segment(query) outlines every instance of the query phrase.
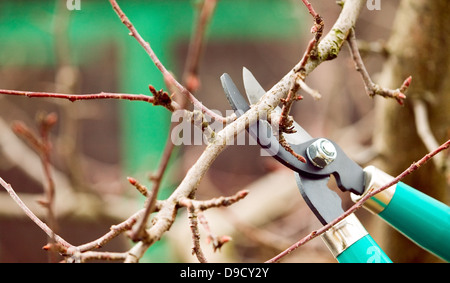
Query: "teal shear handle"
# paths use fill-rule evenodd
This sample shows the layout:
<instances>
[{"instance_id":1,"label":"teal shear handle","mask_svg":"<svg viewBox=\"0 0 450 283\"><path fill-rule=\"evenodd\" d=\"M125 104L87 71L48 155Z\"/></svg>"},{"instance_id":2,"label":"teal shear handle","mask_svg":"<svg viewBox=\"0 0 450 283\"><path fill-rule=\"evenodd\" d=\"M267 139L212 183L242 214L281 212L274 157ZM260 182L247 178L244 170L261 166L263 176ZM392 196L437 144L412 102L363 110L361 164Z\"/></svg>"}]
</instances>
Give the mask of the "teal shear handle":
<instances>
[{"instance_id":1,"label":"teal shear handle","mask_svg":"<svg viewBox=\"0 0 450 283\"><path fill-rule=\"evenodd\" d=\"M389 263L393 262L389 258L368 233L366 230L353 213L335 225L322 235L322 239L339 263Z\"/></svg>"},{"instance_id":2,"label":"teal shear handle","mask_svg":"<svg viewBox=\"0 0 450 283\"><path fill-rule=\"evenodd\" d=\"M418 245L446 261L450 262L450 207L447 205L401 182L380 193L374 196L364 203L364 207L373 213L378 215L385 221ZM376 189L388 183L393 178L382 171L372 166L370 166L364 169L367 178L366 187L366 192L370 190ZM354 201L358 200L353 196Z\"/></svg>"}]
</instances>

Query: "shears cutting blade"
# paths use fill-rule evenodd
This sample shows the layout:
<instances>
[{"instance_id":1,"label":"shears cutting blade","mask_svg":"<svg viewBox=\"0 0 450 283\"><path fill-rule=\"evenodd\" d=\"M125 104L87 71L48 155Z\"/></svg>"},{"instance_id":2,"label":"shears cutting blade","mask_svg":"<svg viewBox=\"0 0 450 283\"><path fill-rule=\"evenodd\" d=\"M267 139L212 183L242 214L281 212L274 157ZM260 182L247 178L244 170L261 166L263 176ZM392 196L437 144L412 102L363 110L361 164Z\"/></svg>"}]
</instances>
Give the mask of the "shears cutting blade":
<instances>
[{"instance_id":1,"label":"shears cutting blade","mask_svg":"<svg viewBox=\"0 0 450 283\"><path fill-rule=\"evenodd\" d=\"M266 93L266 92L256 79L252 73L248 69L244 67L243 70L243 80L246 94L250 104L256 104ZM289 144L300 144L306 141L313 139L307 131L305 131L294 119L293 126L295 133L285 134L284 133L284 137ZM281 116L281 109L278 105L274 110Z\"/></svg>"},{"instance_id":2,"label":"shears cutting blade","mask_svg":"<svg viewBox=\"0 0 450 283\"><path fill-rule=\"evenodd\" d=\"M340 147L332 141L328 141L330 147L335 151L336 157L333 162L322 168L317 167L312 158L307 158L305 163L300 160L282 146L280 145L279 141L272 132L271 126L265 119L260 119L256 124L250 125L248 131L258 142L263 147L277 160L291 169L296 173L297 184L304 199L321 222L325 224L334 219L343 213L340 197L333 191L328 188L327 184L331 174L335 176L338 187L343 191L350 191L361 196L364 190L364 173L361 167L347 157ZM312 138L298 123L294 123L294 128L297 132L286 135L286 139L291 147L296 153L306 157L309 149L322 140ZM250 108L250 107L228 74L224 74L221 78L222 84L229 102L239 117ZM267 93L248 69L243 68L243 78L247 95L252 104L256 103ZM274 111L281 111L280 107Z\"/></svg>"},{"instance_id":3,"label":"shears cutting blade","mask_svg":"<svg viewBox=\"0 0 450 283\"><path fill-rule=\"evenodd\" d=\"M344 192L351 192L354 199L389 182L393 177L370 165L364 169L350 159L336 143L328 139L311 137L297 122L293 124L296 132L284 135L291 149L296 153L306 157L306 162L302 162L282 146L272 146L279 144L268 121L261 117L256 123L249 126L248 130L251 136L257 139L258 143L280 162L294 171L299 190L304 200L321 223L325 225L336 219L344 213L340 196L328 187L329 177L333 175L340 190ZM370 211L378 215L389 224L424 248L444 259L450 260L450 245L448 241L432 241L426 240L434 235L448 237L450 213L450 208L444 204L399 181L398 184L370 198L363 206ZM355 215L352 214L335 225L322 236L325 242L339 262L391 262L389 258L381 249L364 228ZM250 109L250 105L241 94L229 75L223 73L221 80L227 98L238 117ZM257 104L267 93L248 69L243 68L243 80L247 96L251 104ZM413 223L410 219L414 219L414 225L419 225L421 229L416 229L407 223ZM278 107L273 110L280 113L282 109Z\"/></svg>"}]
</instances>

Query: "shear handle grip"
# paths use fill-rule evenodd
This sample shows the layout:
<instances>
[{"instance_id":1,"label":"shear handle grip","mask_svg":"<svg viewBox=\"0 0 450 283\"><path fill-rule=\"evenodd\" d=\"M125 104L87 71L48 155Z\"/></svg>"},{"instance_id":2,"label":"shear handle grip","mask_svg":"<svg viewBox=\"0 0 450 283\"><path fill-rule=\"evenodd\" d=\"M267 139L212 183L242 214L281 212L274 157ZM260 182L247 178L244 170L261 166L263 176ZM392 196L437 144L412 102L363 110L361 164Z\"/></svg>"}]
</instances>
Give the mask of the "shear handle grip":
<instances>
[{"instance_id":1,"label":"shear handle grip","mask_svg":"<svg viewBox=\"0 0 450 283\"><path fill-rule=\"evenodd\" d=\"M321 236L323 240L339 263L388 263L392 262L389 258L369 234L353 213L331 228Z\"/></svg>"},{"instance_id":2,"label":"shear handle grip","mask_svg":"<svg viewBox=\"0 0 450 283\"><path fill-rule=\"evenodd\" d=\"M401 181L394 186L374 196L365 203L364 207L376 214L393 227L418 245L446 261L450 262L450 241L447 240L450 236L450 207L443 203L409 186ZM373 185L366 188L370 190ZM372 183L378 183L372 180Z\"/></svg>"},{"instance_id":3,"label":"shear handle grip","mask_svg":"<svg viewBox=\"0 0 450 283\"><path fill-rule=\"evenodd\" d=\"M368 233L367 235L362 238L356 242L339 255L336 258L339 263L393 263L389 258Z\"/></svg>"}]
</instances>

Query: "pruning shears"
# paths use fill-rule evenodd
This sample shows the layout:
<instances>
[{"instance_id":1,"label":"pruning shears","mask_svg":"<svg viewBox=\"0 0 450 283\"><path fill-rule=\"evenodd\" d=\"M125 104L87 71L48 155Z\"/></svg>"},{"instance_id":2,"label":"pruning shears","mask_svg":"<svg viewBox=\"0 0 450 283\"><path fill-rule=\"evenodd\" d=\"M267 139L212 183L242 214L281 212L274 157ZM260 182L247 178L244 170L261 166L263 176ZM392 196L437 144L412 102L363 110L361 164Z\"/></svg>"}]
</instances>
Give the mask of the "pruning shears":
<instances>
[{"instance_id":1,"label":"pruning shears","mask_svg":"<svg viewBox=\"0 0 450 283\"><path fill-rule=\"evenodd\" d=\"M260 119L255 123L249 126L248 131L251 136L257 140L259 145L265 149L275 158L284 165L293 170L299 191L306 203L321 223L326 225L344 213L341 197L328 187L329 177L333 175L340 190L344 192L349 192L355 202L367 193L388 183L394 178L374 166L362 168L345 154L338 144L326 138L313 138L298 124L294 120L293 127L295 132L283 135L295 153L307 157L304 163L278 143L280 142L272 132L272 128L267 119ZM377 215L414 242L423 248L445 260L450 262L450 207L443 203L403 183L400 182L372 197L363 204L366 209ZM392 262L367 231L355 215L351 214L336 224L321 236L324 241L338 262ZM225 73L221 77L221 82L230 105L236 111L236 115L240 116L250 109L250 105L241 94L229 75ZM256 104L266 92L248 69L244 68L243 73L244 86L250 104ZM281 108L277 107L274 111L281 112Z\"/></svg>"}]
</instances>

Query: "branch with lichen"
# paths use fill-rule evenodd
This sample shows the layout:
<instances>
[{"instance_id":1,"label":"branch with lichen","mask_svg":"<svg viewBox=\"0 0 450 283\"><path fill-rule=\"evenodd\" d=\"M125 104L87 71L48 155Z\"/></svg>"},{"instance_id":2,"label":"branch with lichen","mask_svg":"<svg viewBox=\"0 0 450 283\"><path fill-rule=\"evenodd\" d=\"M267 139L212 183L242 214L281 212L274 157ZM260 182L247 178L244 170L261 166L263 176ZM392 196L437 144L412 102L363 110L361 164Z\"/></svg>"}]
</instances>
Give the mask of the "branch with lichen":
<instances>
[{"instance_id":1,"label":"branch with lichen","mask_svg":"<svg viewBox=\"0 0 450 283\"><path fill-rule=\"evenodd\" d=\"M129 179L132 184L142 193L152 196L154 204L146 206L146 210L140 210L126 221L123 229L113 229L103 237L99 243L104 243L119 233L132 230L137 224L146 230L138 229L138 237L132 237L138 241L127 253L113 254L101 253L93 254L91 250L99 247L93 243L83 246L73 246L55 234L56 245L60 247L61 253L70 258L80 259L80 254L90 251L89 258L96 258L96 256L107 258L119 258L127 262L138 262L148 248L161 238L174 222L176 215L181 203L188 202L195 208L196 202L193 197L198 186L206 172L217 157L237 134L247 129L249 125L256 123L259 117L265 117L284 99L288 96L294 82L301 78L298 84L301 88L305 77L315 69L318 65L326 60L334 59L340 51L341 47L354 25L364 1L356 0L347 0L338 19L329 33L320 41L323 23L320 17L314 11L308 1L304 1L314 18L314 26L312 30L316 34L298 64L265 94L257 104L253 105L251 109L238 118L232 117L221 117L198 102L192 94L173 77L159 60L148 43L139 34L125 14L120 8L116 1L110 0L113 8L130 33L146 51L162 74L168 85L172 87L185 96L204 113L218 121L227 122L233 121L225 126L222 130L216 133L201 155L189 170L175 191L165 201L155 201L156 192L152 190L147 190L138 186L133 180ZM70 95L0 90L0 93L33 97L46 97L67 99L71 101L90 99L123 99L144 101L164 106L170 110L179 109L178 105L173 101L168 93L163 91L158 91L150 87L153 96L103 93L88 95ZM14 196L12 188L0 178L4 187ZM146 217L152 212L158 212L152 221L147 221ZM45 231L49 231L48 227L40 221L36 220L37 224Z\"/></svg>"},{"instance_id":2,"label":"branch with lichen","mask_svg":"<svg viewBox=\"0 0 450 283\"><path fill-rule=\"evenodd\" d=\"M237 134L243 131L251 124L255 123L258 119L274 109L287 94L291 87L292 83L296 78L301 65L304 65L304 74L307 75L315 69L318 65L326 60L335 58L339 52L351 29L354 25L359 14L360 9L364 5L363 1L353 0L347 0L344 5L341 13L333 28L320 42L317 47L319 57L310 57L305 62L300 62L276 84L249 110L216 134L214 141L209 144L199 158L188 171L184 178L177 188L167 200L165 204L160 211L152 226L147 229L147 237L135 245L127 261L134 261L140 258L144 253L152 244L160 239L164 232L171 228L174 220L173 215L176 210L177 203L182 199L188 197L195 191L206 172L218 155L226 148L227 142Z\"/></svg>"}]
</instances>

